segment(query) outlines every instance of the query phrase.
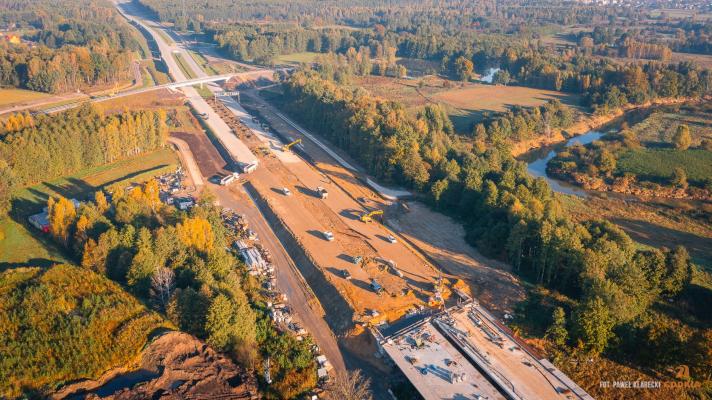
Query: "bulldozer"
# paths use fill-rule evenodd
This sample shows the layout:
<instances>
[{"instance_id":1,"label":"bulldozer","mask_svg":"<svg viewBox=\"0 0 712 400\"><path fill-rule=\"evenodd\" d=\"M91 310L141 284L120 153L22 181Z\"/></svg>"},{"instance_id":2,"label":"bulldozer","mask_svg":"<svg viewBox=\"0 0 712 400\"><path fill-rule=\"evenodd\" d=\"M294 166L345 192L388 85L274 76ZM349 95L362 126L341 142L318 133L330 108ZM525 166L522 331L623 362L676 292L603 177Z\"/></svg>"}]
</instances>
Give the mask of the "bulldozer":
<instances>
[{"instance_id":1,"label":"bulldozer","mask_svg":"<svg viewBox=\"0 0 712 400\"><path fill-rule=\"evenodd\" d=\"M282 146L282 151L287 151L293 146L302 142L302 140L303 139L299 138L290 143Z\"/></svg>"},{"instance_id":2,"label":"bulldozer","mask_svg":"<svg viewBox=\"0 0 712 400\"><path fill-rule=\"evenodd\" d=\"M372 221L374 216L383 214L383 210L375 210L361 215L360 220L363 222L370 222Z\"/></svg>"}]
</instances>

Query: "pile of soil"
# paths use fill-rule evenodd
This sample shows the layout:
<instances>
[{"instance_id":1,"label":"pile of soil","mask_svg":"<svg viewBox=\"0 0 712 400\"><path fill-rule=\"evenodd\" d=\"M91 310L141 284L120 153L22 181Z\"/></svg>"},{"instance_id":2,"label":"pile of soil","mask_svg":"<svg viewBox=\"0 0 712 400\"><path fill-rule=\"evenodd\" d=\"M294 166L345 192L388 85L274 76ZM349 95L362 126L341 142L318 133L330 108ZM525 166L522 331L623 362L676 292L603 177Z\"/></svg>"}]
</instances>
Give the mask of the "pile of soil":
<instances>
[{"instance_id":1,"label":"pile of soil","mask_svg":"<svg viewBox=\"0 0 712 400\"><path fill-rule=\"evenodd\" d=\"M181 332L169 332L157 338L143 351L137 371L117 375L116 371L105 374L103 379L96 381L85 381L65 387L52 398L58 399L108 399L123 400L156 399L252 399L259 398L255 378L231 360L215 351L203 342L188 334ZM141 382L122 383L130 374L142 376Z\"/></svg>"}]
</instances>

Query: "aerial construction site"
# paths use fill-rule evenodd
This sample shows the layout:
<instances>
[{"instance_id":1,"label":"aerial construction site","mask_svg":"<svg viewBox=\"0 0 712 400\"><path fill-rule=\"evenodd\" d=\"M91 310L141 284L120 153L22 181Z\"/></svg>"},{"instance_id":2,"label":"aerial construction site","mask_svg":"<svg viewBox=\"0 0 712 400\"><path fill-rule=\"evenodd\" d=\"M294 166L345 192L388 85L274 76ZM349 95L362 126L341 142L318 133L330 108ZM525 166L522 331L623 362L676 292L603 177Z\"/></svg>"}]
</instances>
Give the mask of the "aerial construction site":
<instances>
[{"instance_id":1,"label":"aerial construction site","mask_svg":"<svg viewBox=\"0 0 712 400\"><path fill-rule=\"evenodd\" d=\"M264 97L263 89L274 86L274 70L256 70L238 74L222 86L206 82L210 97L192 87L180 88L191 107L197 131L178 134L172 138L197 193L209 189L234 220L250 224L242 227L248 240L234 243L247 262L274 275L274 285L283 295L275 319L290 309L290 323L298 334L310 334L321 351L319 379L327 379L332 367L337 373L356 365L372 377L397 367L425 399L587 399L591 397L550 364L513 337L500 321L523 291L510 279L506 268L484 267L482 260L462 251L448 236L459 237L453 222L418 225L417 221L428 221L429 213L408 205L409 192L380 185L344 154L291 120ZM198 78L209 77L180 44L168 45L156 31L162 28L148 25L129 4L124 6L126 15L152 33L164 59L173 60L173 52L183 53L187 65ZM166 63L175 81L187 79L174 60ZM385 398L385 382L379 382L375 390L384 389L376 398ZM496 318L483 307L496 306ZM269 254L269 262L259 256ZM482 293L482 306L477 300Z\"/></svg>"}]
</instances>

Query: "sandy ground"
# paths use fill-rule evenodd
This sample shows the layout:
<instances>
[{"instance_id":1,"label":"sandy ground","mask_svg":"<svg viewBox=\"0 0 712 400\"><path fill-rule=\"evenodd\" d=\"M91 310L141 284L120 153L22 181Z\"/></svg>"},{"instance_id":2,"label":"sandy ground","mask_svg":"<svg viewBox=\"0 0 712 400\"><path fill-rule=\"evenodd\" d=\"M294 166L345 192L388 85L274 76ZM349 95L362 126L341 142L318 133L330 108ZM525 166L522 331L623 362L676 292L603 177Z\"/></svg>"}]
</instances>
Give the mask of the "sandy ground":
<instances>
[{"instance_id":1,"label":"sandy ground","mask_svg":"<svg viewBox=\"0 0 712 400\"><path fill-rule=\"evenodd\" d=\"M400 239L397 243L389 243L385 238L393 233L386 227L377 223L363 223L358 218L365 212L383 208L382 200L330 157L322 156L323 150L316 148L309 152L317 169L291 151L281 151L281 142L273 138L261 138L252 135L245 140L255 149L263 147L260 169L254 175L260 178L250 180L255 188L284 223L321 269L328 284L334 285L353 308L355 315L343 317L340 325L346 326L351 319L365 321L395 320L414 306L425 305L433 294L433 285L439 274L438 270ZM295 138L300 136L294 129L277 123L280 119L264 107L260 114L267 117L273 129L279 129L285 137ZM393 260L404 276L399 277L393 272L376 259ZM323 201L315 193L316 186L326 187L330 196ZM385 293L379 295L369 286L373 278L384 288ZM335 237L333 242L325 241L323 231L332 231ZM353 264L353 256L362 256L365 262L361 265ZM293 196L285 196L280 192L283 187L289 188ZM343 271L349 271L351 280L343 278ZM370 315L374 309L380 315L374 319ZM271 173L262 175L261 170L266 170Z\"/></svg>"},{"instance_id":2,"label":"sandy ground","mask_svg":"<svg viewBox=\"0 0 712 400\"><path fill-rule=\"evenodd\" d=\"M428 264L440 269L444 277L464 279L475 296L495 314L501 317L506 312L511 312L515 304L524 299L525 293L517 278L512 275L508 265L484 257L464 240L464 228L449 217L431 210L424 205L416 202L410 203L410 213L395 212L399 207L381 198L369 188L352 172L343 167L321 149L291 127L270 116L270 106L251 95L248 100L254 101L261 114L269 120L271 126L291 138L304 138L300 148L307 153L318 170L325 175L337 186L343 189L362 209L375 210L386 210L386 226L401 235L404 240L418 252L425 256ZM332 146L333 150L352 165L358 166L350 157Z\"/></svg>"},{"instance_id":3,"label":"sandy ground","mask_svg":"<svg viewBox=\"0 0 712 400\"><path fill-rule=\"evenodd\" d=\"M525 298L525 291L520 282L510 271L509 265L484 257L465 241L465 232L463 226L444 214L433 211L423 204L416 202L408 202L408 213L398 206L392 206L387 214L387 224L397 231L448 273L465 280L470 286L473 295L491 312L501 318L505 312L512 314L514 306Z\"/></svg>"},{"instance_id":4,"label":"sandy ground","mask_svg":"<svg viewBox=\"0 0 712 400\"><path fill-rule=\"evenodd\" d=\"M168 332L155 339L142 353L140 361L134 371L118 375L110 372L105 375L112 378L95 381L86 381L66 387L51 398L63 399L75 393L90 391L87 395L70 396L70 398L138 400L151 398L172 399L199 398L242 398L247 399L258 398L256 379L228 358L216 352L203 342L188 334L180 332ZM129 381L133 384L123 384ZM139 376L143 378L131 378Z\"/></svg>"}]
</instances>

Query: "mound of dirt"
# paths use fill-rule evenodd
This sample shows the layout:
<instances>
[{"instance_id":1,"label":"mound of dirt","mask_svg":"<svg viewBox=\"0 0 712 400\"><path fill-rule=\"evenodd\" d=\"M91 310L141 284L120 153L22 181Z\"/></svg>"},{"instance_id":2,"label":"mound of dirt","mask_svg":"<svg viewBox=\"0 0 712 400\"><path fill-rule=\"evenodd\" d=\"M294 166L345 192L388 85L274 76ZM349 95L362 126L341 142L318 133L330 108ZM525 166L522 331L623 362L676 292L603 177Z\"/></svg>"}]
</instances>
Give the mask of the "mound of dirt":
<instances>
[{"instance_id":1,"label":"mound of dirt","mask_svg":"<svg viewBox=\"0 0 712 400\"><path fill-rule=\"evenodd\" d=\"M111 378L96 380L94 385L86 381L65 388L53 398L113 399L120 400L159 399L248 399L259 398L255 378L228 358L218 353L203 342L188 334L181 332L169 332L157 338L143 351L137 370L121 375L111 371L104 375Z\"/></svg>"}]
</instances>

